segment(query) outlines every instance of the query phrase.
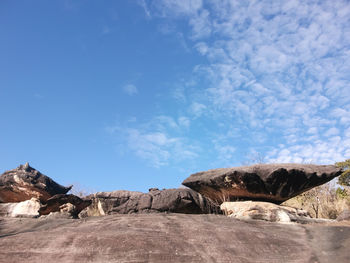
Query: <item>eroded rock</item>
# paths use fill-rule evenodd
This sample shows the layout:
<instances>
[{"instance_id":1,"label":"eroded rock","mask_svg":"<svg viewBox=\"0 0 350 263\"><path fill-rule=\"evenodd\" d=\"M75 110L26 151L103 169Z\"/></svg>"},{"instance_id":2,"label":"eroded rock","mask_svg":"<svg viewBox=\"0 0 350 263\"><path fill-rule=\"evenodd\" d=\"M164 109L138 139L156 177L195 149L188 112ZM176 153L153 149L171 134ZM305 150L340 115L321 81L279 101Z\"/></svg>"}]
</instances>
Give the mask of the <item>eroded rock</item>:
<instances>
[{"instance_id":1,"label":"eroded rock","mask_svg":"<svg viewBox=\"0 0 350 263\"><path fill-rule=\"evenodd\" d=\"M77 217L77 216L80 212L91 204L91 200L84 200L72 194L64 195L66 194L58 194L48 199L41 207L39 211L40 215L47 215L54 212L68 213L72 215L73 217Z\"/></svg>"},{"instance_id":2,"label":"eroded rock","mask_svg":"<svg viewBox=\"0 0 350 263\"><path fill-rule=\"evenodd\" d=\"M315 222L315 220L312 220L310 216L307 211L290 207L277 205L269 202L251 201L239 201L235 202L226 202L222 203L220 207L223 212L230 217L233 217L239 219L252 219L263 220L273 222L277 222L286 223L293 222L304 223Z\"/></svg>"},{"instance_id":3,"label":"eroded rock","mask_svg":"<svg viewBox=\"0 0 350 263\"><path fill-rule=\"evenodd\" d=\"M27 162L25 165L21 165L17 168L9 171L7 171L0 176L0 202L5 203L15 202L19 202L29 200L33 197L37 198L41 201L45 201L54 195L59 194L64 194L68 192L72 187L65 187L57 183L50 178L44 175L32 167L31 168Z\"/></svg>"},{"instance_id":4,"label":"eroded rock","mask_svg":"<svg viewBox=\"0 0 350 263\"><path fill-rule=\"evenodd\" d=\"M215 169L199 173L193 174L184 181L183 184L220 204L226 201L246 200L267 201L279 204L295 196L316 186L323 184L340 175L342 170L332 165L293 164L258 164L257 165L229 168Z\"/></svg>"},{"instance_id":5,"label":"eroded rock","mask_svg":"<svg viewBox=\"0 0 350 263\"><path fill-rule=\"evenodd\" d=\"M27 263L48 262L73 263L100 262L141 262L164 263L194 262L198 263L227 262L243 263L252 262L266 263L277 262L295 262L324 263L328 262L349 263L350 259L349 249L350 245L350 225L347 221L323 224L284 224L255 220L245 221L218 215L203 214L197 215L166 213L153 213L149 214L116 215L91 218L87 220L55 219L46 218L42 219L30 219L4 218L0 223L0 262L12 263L23 262Z\"/></svg>"},{"instance_id":6,"label":"eroded rock","mask_svg":"<svg viewBox=\"0 0 350 263\"><path fill-rule=\"evenodd\" d=\"M36 198L30 198L32 199L16 203L1 203L0 206L0 216L11 217L25 217L34 218L39 216L39 210L41 206L40 201Z\"/></svg>"},{"instance_id":7,"label":"eroded rock","mask_svg":"<svg viewBox=\"0 0 350 263\"><path fill-rule=\"evenodd\" d=\"M102 192L91 195L86 198L91 200L92 204L80 213L78 217L99 216L109 214L119 214L142 213L167 212L192 214L215 213L220 212L218 207L198 193L188 189L166 189L161 191L155 188L151 188L148 194L146 193L127 191Z\"/></svg>"}]
</instances>

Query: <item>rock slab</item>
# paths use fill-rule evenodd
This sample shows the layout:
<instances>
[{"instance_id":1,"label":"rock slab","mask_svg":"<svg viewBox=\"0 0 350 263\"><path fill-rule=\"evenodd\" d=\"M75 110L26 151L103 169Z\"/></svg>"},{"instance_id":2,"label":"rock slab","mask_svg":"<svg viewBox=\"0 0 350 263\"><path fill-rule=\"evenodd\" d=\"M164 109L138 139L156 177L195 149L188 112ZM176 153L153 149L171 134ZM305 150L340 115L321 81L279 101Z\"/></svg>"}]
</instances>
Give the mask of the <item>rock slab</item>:
<instances>
[{"instance_id":1,"label":"rock slab","mask_svg":"<svg viewBox=\"0 0 350 263\"><path fill-rule=\"evenodd\" d=\"M79 217L99 216L111 214L150 213L167 212L193 214L219 213L220 211L219 207L208 200L200 194L190 189L170 189L160 190L156 188L151 188L148 193L129 191L100 192L86 197L87 200L91 200L92 204L80 213Z\"/></svg>"},{"instance_id":2,"label":"rock slab","mask_svg":"<svg viewBox=\"0 0 350 263\"><path fill-rule=\"evenodd\" d=\"M186 262L217 263L232 262L242 263L253 262L265 263L278 262L311 262L326 263L330 262L343 263L350 263L350 225L342 223L330 224L312 224L308 225L296 224L282 224L257 220L251 221L243 221L221 215L200 215L154 213L150 214L114 215L75 220L71 219L27 219L8 218L0 219L0 262L13 263L24 262L28 263L47 262L74 263L87 262L167 262L171 263Z\"/></svg>"},{"instance_id":3,"label":"rock slab","mask_svg":"<svg viewBox=\"0 0 350 263\"><path fill-rule=\"evenodd\" d=\"M50 178L31 167L26 163L25 165L21 165L17 168L9 171L7 171L0 176L0 203L23 202L21 201L30 200L33 196L41 201L45 201L51 197L57 194L64 194L68 192L72 187L65 187L57 183Z\"/></svg>"},{"instance_id":4,"label":"rock slab","mask_svg":"<svg viewBox=\"0 0 350 263\"><path fill-rule=\"evenodd\" d=\"M274 202L273 203L279 204L301 193L319 185L323 184L340 175L342 170L332 165L293 164L258 164L256 165L230 168L215 169L203 172L192 174L182 184L198 192L216 202L220 204L226 201L249 200Z\"/></svg>"}]
</instances>

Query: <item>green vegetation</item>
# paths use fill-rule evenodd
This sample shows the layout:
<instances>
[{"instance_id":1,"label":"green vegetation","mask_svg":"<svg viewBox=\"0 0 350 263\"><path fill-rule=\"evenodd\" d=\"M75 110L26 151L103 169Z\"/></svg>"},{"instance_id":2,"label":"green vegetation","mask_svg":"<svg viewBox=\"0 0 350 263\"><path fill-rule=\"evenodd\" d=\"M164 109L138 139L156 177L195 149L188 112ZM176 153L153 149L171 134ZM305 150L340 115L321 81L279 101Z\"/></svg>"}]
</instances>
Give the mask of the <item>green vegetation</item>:
<instances>
[{"instance_id":1,"label":"green vegetation","mask_svg":"<svg viewBox=\"0 0 350 263\"><path fill-rule=\"evenodd\" d=\"M338 177L338 184L342 185L343 186L350 186L350 159L348 159L342 162L337 162L335 165L340 168L342 168L344 172Z\"/></svg>"}]
</instances>

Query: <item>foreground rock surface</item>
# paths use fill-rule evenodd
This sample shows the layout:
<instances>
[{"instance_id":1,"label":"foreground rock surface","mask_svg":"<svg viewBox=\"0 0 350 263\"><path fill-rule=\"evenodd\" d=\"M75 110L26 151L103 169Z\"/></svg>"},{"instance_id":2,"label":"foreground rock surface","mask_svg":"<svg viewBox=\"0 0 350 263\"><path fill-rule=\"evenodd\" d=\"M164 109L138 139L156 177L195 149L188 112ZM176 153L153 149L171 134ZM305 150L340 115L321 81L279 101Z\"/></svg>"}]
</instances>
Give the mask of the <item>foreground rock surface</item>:
<instances>
[{"instance_id":1,"label":"foreground rock surface","mask_svg":"<svg viewBox=\"0 0 350 263\"><path fill-rule=\"evenodd\" d=\"M65 187L57 183L50 178L42 174L38 171L31 167L26 163L25 165L21 165L17 168L9 171L7 171L0 176L0 203L20 202L22 201L29 200L34 197L41 201L45 201L54 195L59 194L64 194L68 192L72 187Z\"/></svg>"},{"instance_id":2,"label":"foreground rock surface","mask_svg":"<svg viewBox=\"0 0 350 263\"><path fill-rule=\"evenodd\" d=\"M119 214L142 213L168 212L192 214L215 213L221 212L220 211L219 207L208 200L198 193L190 189L170 189L160 190L156 188L152 188L148 193L121 190L112 192L100 192L86 197L87 200L91 200L92 204L80 213L78 217L99 216L110 214Z\"/></svg>"},{"instance_id":3,"label":"foreground rock surface","mask_svg":"<svg viewBox=\"0 0 350 263\"><path fill-rule=\"evenodd\" d=\"M248 200L267 201L279 204L297 195L314 187L325 183L342 173L340 169L332 165L291 164L258 164L256 165L230 168L215 169L194 174L187 178L182 184L221 204L225 201Z\"/></svg>"},{"instance_id":4,"label":"foreground rock surface","mask_svg":"<svg viewBox=\"0 0 350 263\"><path fill-rule=\"evenodd\" d=\"M192 215L159 213L154 214L115 215L74 220L70 219L24 219L8 218L0 220L0 262L126 262L274 262L334 262L341 263L350 262L350 224L344 224L288 225L258 221L241 221L221 215Z\"/></svg>"},{"instance_id":5,"label":"foreground rock surface","mask_svg":"<svg viewBox=\"0 0 350 263\"><path fill-rule=\"evenodd\" d=\"M230 217L246 220L246 219L263 220L272 222L289 223L293 222L300 223L311 223L324 222L328 220L324 219L312 219L307 211L286 206L282 206L274 204L269 202L251 201L238 201L236 202L224 202L220 207L224 214Z\"/></svg>"}]
</instances>

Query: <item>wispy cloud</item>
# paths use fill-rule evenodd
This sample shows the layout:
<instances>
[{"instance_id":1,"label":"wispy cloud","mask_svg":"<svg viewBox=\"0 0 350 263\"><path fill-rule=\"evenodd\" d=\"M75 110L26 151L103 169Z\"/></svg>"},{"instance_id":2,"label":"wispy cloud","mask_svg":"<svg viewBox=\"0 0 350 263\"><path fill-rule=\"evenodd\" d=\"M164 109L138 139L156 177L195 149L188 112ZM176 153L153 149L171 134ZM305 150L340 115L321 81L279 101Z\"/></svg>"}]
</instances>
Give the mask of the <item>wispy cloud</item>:
<instances>
[{"instance_id":1,"label":"wispy cloud","mask_svg":"<svg viewBox=\"0 0 350 263\"><path fill-rule=\"evenodd\" d=\"M191 0L187 1L167 0L142 1L147 17L161 18L163 34L175 34L185 41L186 47L192 48L207 62L194 66L191 78L195 84L189 89L181 79L178 86L172 90L172 96L181 107L177 116L164 115L156 116L141 126L125 128L129 150L158 167L171 163L175 159L200 157L198 144L207 153L214 151L218 164L242 163L242 152L260 152L268 162L303 162L330 163L350 157L350 66L350 6L346 0L329 1L272 1L268 0L254 1L231 1ZM181 27L174 26L175 22L181 20ZM131 88L131 95L138 93L135 86L136 92Z\"/></svg>"},{"instance_id":2,"label":"wispy cloud","mask_svg":"<svg viewBox=\"0 0 350 263\"><path fill-rule=\"evenodd\" d=\"M145 13L147 18L151 18L151 13L145 0L138 0L137 2L143 9Z\"/></svg>"},{"instance_id":3,"label":"wispy cloud","mask_svg":"<svg viewBox=\"0 0 350 263\"><path fill-rule=\"evenodd\" d=\"M180 162L186 162L195 159L198 155L199 148L194 142L190 142L187 138L183 136L183 129L187 129L190 124L190 120L186 116L181 116L176 120L169 116L162 115L154 117L151 121L142 123L136 122L129 122L123 125L116 125L111 127L107 127L107 131L112 135L116 135L116 138L119 144L129 151L145 161L151 166L158 168L163 166L176 165Z\"/></svg>"},{"instance_id":4,"label":"wispy cloud","mask_svg":"<svg viewBox=\"0 0 350 263\"><path fill-rule=\"evenodd\" d=\"M208 111L215 111L218 117L240 126L242 135L249 136L253 134L270 139L260 140L264 143L279 134L276 140L283 144L284 149L269 152L270 160L299 161L310 158L311 149L322 152L311 157L316 162L330 162L346 157L347 149L338 145L348 142L342 130L350 127L350 78L348 73L350 69L350 7L347 1L321 1L317 2L303 1L204 1L192 6L174 1L168 1L162 7L162 14L187 20L194 46L202 56L206 57L210 64L196 66L195 72L206 79L212 85L203 89L201 99L197 96L195 101L189 101L189 110L197 117L202 115L204 109ZM248 127L248 133L242 127ZM261 129L260 135L255 129ZM178 11L171 12L172 8ZM276 155L273 160L272 153Z\"/></svg>"},{"instance_id":5,"label":"wispy cloud","mask_svg":"<svg viewBox=\"0 0 350 263\"><path fill-rule=\"evenodd\" d=\"M131 84L126 84L128 85L123 86L123 91L127 94L131 96L138 94L138 90L135 85Z\"/></svg>"}]
</instances>

